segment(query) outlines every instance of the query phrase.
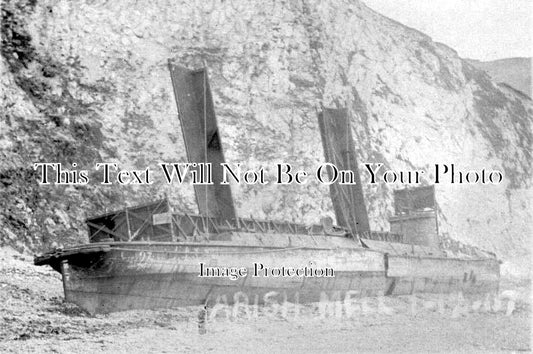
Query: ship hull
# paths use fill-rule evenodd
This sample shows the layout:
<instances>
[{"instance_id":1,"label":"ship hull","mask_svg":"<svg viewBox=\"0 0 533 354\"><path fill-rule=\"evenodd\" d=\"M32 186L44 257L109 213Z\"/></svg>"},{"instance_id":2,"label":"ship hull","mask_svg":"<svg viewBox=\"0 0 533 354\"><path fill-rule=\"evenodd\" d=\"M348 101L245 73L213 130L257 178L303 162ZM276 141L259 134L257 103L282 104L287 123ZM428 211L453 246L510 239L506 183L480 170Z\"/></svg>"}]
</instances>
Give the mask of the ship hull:
<instances>
[{"instance_id":1,"label":"ship hull","mask_svg":"<svg viewBox=\"0 0 533 354\"><path fill-rule=\"evenodd\" d=\"M496 260L490 259L469 260L454 258L424 257L404 255L391 255L385 252L364 248L348 248L322 249L298 247L292 248L221 246L199 243L195 244L130 242L96 246L79 248L79 253L72 249L66 257L56 257L56 268L62 273L66 300L76 304L91 313L104 313L134 309L150 309L200 305L231 304L238 302L250 304L260 304L271 302L281 303L285 301L303 303L317 302L325 299L336 300L369 296L459 292L468 293L488 293L498 291L499 266ZM291 268L311 267L315 269L333 269L335 276L266 276L262 273L254 274L257 264L269 269L282 267ZM213 267L243 267L247 269L247 275L234 280L227 276L209 277L201 276L200 263Z\"/></svg>"}]
</instances>

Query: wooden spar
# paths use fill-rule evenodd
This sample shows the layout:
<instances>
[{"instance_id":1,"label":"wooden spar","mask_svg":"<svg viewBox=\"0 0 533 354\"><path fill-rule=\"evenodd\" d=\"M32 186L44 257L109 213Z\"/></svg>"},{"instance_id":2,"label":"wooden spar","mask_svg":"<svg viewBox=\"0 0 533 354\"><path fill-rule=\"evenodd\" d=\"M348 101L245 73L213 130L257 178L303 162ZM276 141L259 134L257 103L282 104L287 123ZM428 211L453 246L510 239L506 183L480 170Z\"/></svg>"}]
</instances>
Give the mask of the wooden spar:
<instances>
[{"instance_id":1,"label":"wooden spar","mask_svg":"<svg viewBox=\"0 0 533 354\"><path fill-rule=\"evenodd\" d=\"M208 216L234 220L236 216L230 185L221 185L223 174L221 163L225 162L210 89L206 69L191 70L169 63L169 67L176 101L189 163L206 163L211 164L212 185L195 185L195 194L200 214Z\"/></svg>"},{"instance_id":2,"label":"wooden spar","mask_svg":"<svg viewBox=\"0 0 533 354\"><path fill-rule=\"evenodd\" d=\"M330 184L330 193L338 224L349 229L354 236L357 235L362 236L370 233L369 223L359 172L350 125L346 109L337 109L323 108L323 112L319 113L318 118L326 162L330 163L336 166L338 170L349 170L353 171L355 184L340 184L337 182ZM327 173L332 177L333 171L329 168Z\"/></svg>"}]
</instances>

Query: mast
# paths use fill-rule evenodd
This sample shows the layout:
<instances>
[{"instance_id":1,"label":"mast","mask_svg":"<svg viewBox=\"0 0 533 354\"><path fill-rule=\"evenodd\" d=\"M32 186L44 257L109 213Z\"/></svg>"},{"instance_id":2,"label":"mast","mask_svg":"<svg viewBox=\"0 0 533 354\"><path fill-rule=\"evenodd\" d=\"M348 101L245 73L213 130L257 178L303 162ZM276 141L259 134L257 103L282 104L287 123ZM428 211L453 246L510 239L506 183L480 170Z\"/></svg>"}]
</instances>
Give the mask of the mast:
<instances>
[{"instance_id":1,"label":"mast","mask_svg":"<svg viewBox=\"0 0 533 354\"><path fill-rule=\"evenodd\" d=\"M332 201L338 224L348 229L354 237L358 236L369 235L370 231L367 210L365 204L361 182L351 129L347 111L346 109L341 109L323 108L322 112L319 113L318 118L326 162L334 164L340 170L349 170L353 171L355 184L348 184L342 185L337 182L330 185L330 194ZM328 168L328 172L331 179L333 171Z\"/></svg>"},{"instance_id":2,"label":"mast","mask_svg":"<svg viewBox=\"0 0 533 354\"><path fill-rule=\"evenodd\" d=\"M212 185L193 185L200 214L208 216L229 219L235 219L236 215L230 186L220 184L223 176L221 163L225 162L214 109L213 102L208 80L207 69L191 70L175 65L169 60L169 67L180 120L189 163L198 163L211 164Z\"/></svg>"}]
</instances>

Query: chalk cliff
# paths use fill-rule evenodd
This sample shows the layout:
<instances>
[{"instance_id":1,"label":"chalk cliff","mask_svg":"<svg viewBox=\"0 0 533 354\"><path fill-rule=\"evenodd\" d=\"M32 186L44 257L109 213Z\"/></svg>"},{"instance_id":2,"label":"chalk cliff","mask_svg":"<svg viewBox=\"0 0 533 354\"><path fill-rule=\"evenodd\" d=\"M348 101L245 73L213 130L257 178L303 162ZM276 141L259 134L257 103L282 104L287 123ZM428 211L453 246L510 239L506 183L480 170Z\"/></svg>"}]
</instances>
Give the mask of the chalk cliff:
<instances>
[{"instance_id":1,"label":"chalk cliff","mask_svg":"<svg viewBox=\"0 0 533 354\"><path fill-rule=\"evenodd\" d=\"M316 114L320 106L348 106L359 162L383 162L386 168L395 170L420 169L430 171L435 163L454 163L458 170L502 170L505 180L499 185L440 184L436 187L439 210L439 231L444 235L494 252L506 262L505 271L523 275L528 272L529 240L532 230L531 188L532 100L497 82L459 57L454 50L373 11L357 0L341 1L167 1L7 0L2 2L0 157L0 242L36 250L54 243L78 243L85 239L84 216L168 195L176 209L195 211L192 186L167 186L159 179L153 186L100 186L94 162L116 162L124 169L155 167L158 162L185 161L185 151L167 66L169 58L190 67L207 65L227 161L253 168L287 162L312 172L323 159ZM240 215L315 223L322 214L333 214L327 186L310 183L303 185L234 185L234 195ZM34 162L62 162L67 169L77 162L77 168L90 170L91 183L85 186L38 186ZM362 176L372 228L388 230L387 217L392 214L392 191L401 185L369 185L366 174Z\"/></svg>"}]
</instances>

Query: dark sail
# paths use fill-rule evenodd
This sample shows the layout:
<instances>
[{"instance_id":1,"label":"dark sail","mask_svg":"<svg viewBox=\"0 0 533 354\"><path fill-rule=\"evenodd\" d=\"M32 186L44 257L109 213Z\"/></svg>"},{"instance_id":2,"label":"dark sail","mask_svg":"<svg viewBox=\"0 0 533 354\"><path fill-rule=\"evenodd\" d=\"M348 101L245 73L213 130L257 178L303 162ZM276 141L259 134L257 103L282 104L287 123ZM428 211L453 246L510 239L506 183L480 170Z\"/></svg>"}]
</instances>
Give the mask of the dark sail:
<instances>
[{"instance_id":1,"label":"dark sail","mask_svg":"<svg viewBox=\"0 0 533 354\"><path fill-rule=\"evenodd\" d=\"M318 117L319 124L326 161L333 164L340 170L349 170L353 171L355 184L345 185L334 183L330 185L330 192L332 201L338 224L349 229L353 235L357 234L361 236L369 234L370 232L369 224L359 172L350 125L346 109L336 109L324 108ZM328 169L331 178L332 170Z\"/></svg>"},{"instance_id":2,"label":"dark sail","mask_svg":"<svg viewBox=\"0 0 533 354\"><path fill-rule=\"evenodd\" d=\"M212 185L194 185L199 212L203 215L228 219L235 219L236 215L230 187L229 185L221 185L222 177L222 168L220 164L225 162L210 89L206 69L191 70L169 63L169 67L186 149L189 162L194 163L210 163L212 167Z\"/></svg>"}]
</instances>

